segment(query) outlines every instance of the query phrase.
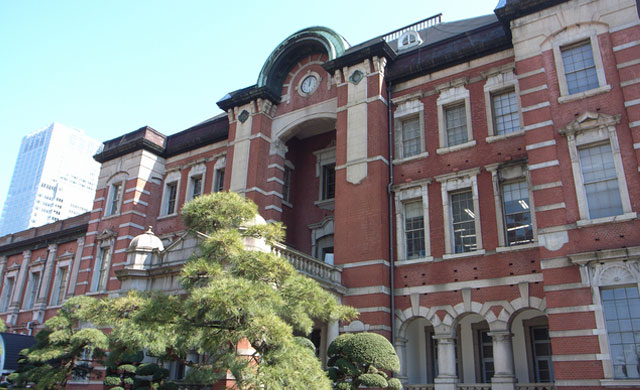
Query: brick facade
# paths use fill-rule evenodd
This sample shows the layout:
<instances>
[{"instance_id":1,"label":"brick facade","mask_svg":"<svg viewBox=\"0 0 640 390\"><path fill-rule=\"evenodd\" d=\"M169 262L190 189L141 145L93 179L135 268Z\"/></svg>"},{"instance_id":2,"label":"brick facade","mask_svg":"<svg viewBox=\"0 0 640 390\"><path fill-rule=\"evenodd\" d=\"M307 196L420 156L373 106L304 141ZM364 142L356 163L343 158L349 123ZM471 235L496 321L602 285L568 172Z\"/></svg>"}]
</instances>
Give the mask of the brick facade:
<instances>
[{"instance_id":1,"label":"brick facade","mask_svg":"<svg viewBox=\"0 0 640 390\"><path fill-rule=\"evenodd\" d=\"M2 284L13 283L13 294L7 297L3 316L12 331L24 333L40 327L57 309L52 299L60 270L67 266L66 295L114 296L130 288L176 290L175 269L150 263L145 278L129 273L136 250L128 249L131 240L151 226L166 248L156 255L185 260L191 246L177 211L195 192L214 192L218 183L255 201L266 221L282 221L287 228L285 253L300 269L322 282L344 303L359 308L360 318L349 324L318 324L322 350L339 332L375 331L393 340L403 366L398 375L407 388L444 390L487 381L495 389L549 388L570 389L634 388L640 385L639 341L617 342L614 328L632 321L609 314L610 305L629 305L633 320L636 298L615 296L637 292L640 276L639 169L640 131L640 23L635 1L506 1L492 15L428 27L415 27L350 48L338 34L322 27L298 31L278 46L267 60L256 85L232 92L217 104L227 112L175 135L165 136L147 127L106 142L96 157L102 166L94 207L80 228L44 227L5 237L0 249ZM571 93L571 65L563 59L576 49L585 51L590 86ZM511 130L502 135L497 110L498 98L510 99ZM39 273L41 286L32 307L25 307L33 273ZM520 187L516 222L505 204L515 185ZM601 175L600 160L610 176L600 180L609 187L593 187L590 175ZM415 47L397 48L409 36L420 38ZM613 211L594 217L600 204L609 202ZM451 137L455 119L462 130L459 140ZM630 330L623 338L640 332L640 316ZM98 386L98 380L76 384ZM585 173L592 162L596 173Z\"/></svg>"}]
</instances>

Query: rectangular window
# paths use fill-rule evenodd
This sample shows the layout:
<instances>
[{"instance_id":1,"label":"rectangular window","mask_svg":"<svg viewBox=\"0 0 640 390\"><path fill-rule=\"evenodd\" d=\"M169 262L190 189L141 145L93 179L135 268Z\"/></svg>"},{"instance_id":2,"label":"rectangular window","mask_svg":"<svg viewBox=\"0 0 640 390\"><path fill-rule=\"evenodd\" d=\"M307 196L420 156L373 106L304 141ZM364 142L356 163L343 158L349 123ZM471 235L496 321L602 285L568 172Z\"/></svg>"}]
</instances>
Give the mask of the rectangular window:
<instances>
[{"instance_id":1,"label":"rectangular window","mask_svg":"<svg viewBox=\"0 0 640 390\"><path fill-rule=\"evenodd\" d=\"M460 253L474 251L476 250L476 241L475 214L472 193L471 190L463 192L455 193L451 194L451 203L453 220L452 225L454 240L454 253Z\"/></svg>"},{"instance_id":2,"label":"rectangular window","mask_svg":"<svg viewBox=\"0 0 640 390\"><path fill-rule=\"evenodd\" d=\"M445 118L447 138L447 146L453 146L466 143L468 140L466 113L465 103L456 105L445 108Z\"/></svg>"},{"instance_id":3,"label":"rectangular window","mask_svg":"<svg viewBox=\"0 0 640 390\"><path fill-rule=\"evenodd\" d=\"M103 248L99 248L98 252L99 251L97 259L94 270L93 282L92 287L92 291L101 291L106 289L108 280L109 273L108 271L110 260L110 247L105 247Z\"/></svg>"},{"instance_id":4,"label":"rectangular window","mask_svg":"<svg viewBox=\"0 0 640 390\"><path fill-rule=\"evenodd\" d=\"M51 303L56 306L62 304L64 300L65 294L65 290L67 285L67 281L68 267L60 267L57 272L56 279L54 285L53 294Z\"/></svg>"},{"instance_id":5,"label":"rectangular window","mask_svg":"<svg viewBox=\"0 0 640 390\"><path fill-rule=\"evenodd\" d=\"M638 287L623 287L601 290L602 303L609 341L611 358L615 378L620 379L640 378L639 366L640 340L638 336L640 332L640 297L638 293Z\"/></svg>"},{"instance_id":6,"label":"rectangular window","mask_svg":"<svg viewBox=\"0 0 640 390\"><path fill-rule=\"evenodd\" d=\"M198 176L191 177L191 199L195 198L201 195L202 193L202 187L203 183L202 176L200 175Z\"/></svg>"},{"instance_id":7,"label":"rectangular window","mask_svg":"<svg viewBox=\"0 0 640 390\"><path fill-rule=\"evenodd\" d=\"M407 259L412 259L424 257L425 255L424 214L422 201L418 201L416 202L407 203L404 205L405 217L405 238Z\"/></svg>"},{"instance_id":8,"label":"rectangular window","mask_svg":"<svg viewBox=\"0 0 640 390\"><path fill-rule=\"evenodd\" d=\"M489 334L489 330L479 330L478 333L479 347L481 379L482 383L490 383L494 373L493 343L492 337Z\"/></svg>"},{"instance_id":9,"label":"rectangular window","mask_svg":"<svg viewBox=\"0 0 640 390\"><path fill-rule=\"evenodd\" d=\"M322 200L333 199L335 198L335 164L328 164L322 166Z\"/></svg>"},{"instance_id":10,"label":"rectangular window","mask_svg":"<svg viewBox=\"0 0 640 390\"><path fill-rule=\"evenodd\" d=\"M292 201L291 200L290 196L291 184L291 169L285 166L284 170L283 179L283 201L288 202Z\"/></svg>"},{"instance_id":11,"label":"rectangular window","mask_svg":"<svg viewBox=\"0 0 640 390\"><path fill-rule=\"evenodd\" d=\"M4 287L2 291L2 295L0 298L0 312L6 312L9 306L9 305L15 282L15 277L10 277L5 279L5 283Z\"/></svg>"},{"instance_id":12,"label":"rectangular window","mask_svg":"<svg viewBox=\"0 0 640 390\"><path fill-rule=\"evenodd\" d=\"M24 309L28 309L32 308L37 298L39 284L40 278L40 272L32 272L30 275L28 285L28 289L23 307Z\"/></svg>"},{"instance_id":13,"label":"rectangular window","mask_svg":"<svg viewBox=\"0 0 640 390\"><path fill-rule=\"evenodd\" d=\"M108 204L109 210L108 215L114 215L118 213L119 212L120 202L121 184L113 184L111 187L110 199L109 206Z\"/></svg>"},{"instance_id":14,"label":"rectangular window","mask_svg":"<svg viewBox=\"0 0 640 390\"><path fill-rule=\"evenodd\" d=\"M623 214L623 211L615 166L614 163L610 143L593 146L579 149L578 151L584 184L590 218L592 219Z\"/></svg>"},{"instance_id":15,"label":"rectangular window","mask_svg":"<svg viewBox=\"0 0 640 390\"><path fill-rule=\"evenodd\" d=\"M519 131L520 129L520 124L516 94L514 90L509 90L491 95L493 117L493 121L495 128L495 135L503 135Z\"/></svg>"},{"instance_id":16,"label":"rectangular window","mask_svg":"<svg viewBox=\"0 0 640 390\"><path fill-rule=\"evenodd\" d=\"M573 94L599 87L598 79L590 41L584 41L560 49L562 58L567 85L568 94Z\"/></svg>"},{"instance_id":17,"label":"rectangular window","mask_svg":"<svg viewBox=\"0 0 640 390\"><path fill-rule=\"evenodd\" d=\"M506 241L508 246L521 245L533 242L533 232L531 216L531 212L529 204L529 193L526 180L516 182L503 184L502 189Z\"/></svg>"},{"instance_id":18,"label":"rectangular window","mask_svg":"<svg viewBox=\"0 0 640 390\"><path fill-rule=\"evenodd\" d=\"M166 204L166 215L173 214L176 210L177 188L177 182L173 182L166 185L166 195L167 199Z\"/></svg>"},{"instance_id":19,"label":"rectangular window","mask_svg":"<svg viewBox=\"0 0 640 390\"><path fill-rule=\"evenodd\" d=\"M536 326L530 328L531 345L533 354L535 377L535 381L539 383L546 383L554 381L551 344L549 334L548 326Z\"/></svg>"},{"instance_id":20,"label":"rectangular window","mask_svg":"<svg viewBox=\"0 0 640 390\"><path fill-rule=\"evenodd\" d=\"M225 170L223 169L217 169L215 172L215 180L214 185L213 192L219 192L223 191L224 181L224 176Z\"/></svg>"},{"instance_id":21,"label":"rectangular window","mask_svg":"<svg viewBox=\"0 0 640 390\"><path fill-rule=\"evenodd\" d=\"M421 150L421 145L420 128L419 117L412 118L402 121L402 150L403 154L402 157L405 158L420 154Z\"/></svg>"}]
</instances>

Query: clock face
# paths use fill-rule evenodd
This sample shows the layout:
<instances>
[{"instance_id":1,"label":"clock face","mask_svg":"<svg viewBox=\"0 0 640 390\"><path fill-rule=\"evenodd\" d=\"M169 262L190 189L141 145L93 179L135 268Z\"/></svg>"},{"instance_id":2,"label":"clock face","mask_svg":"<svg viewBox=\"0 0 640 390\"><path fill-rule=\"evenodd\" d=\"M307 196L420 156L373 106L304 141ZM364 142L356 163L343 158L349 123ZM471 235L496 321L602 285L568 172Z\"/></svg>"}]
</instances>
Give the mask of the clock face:
<instances>
[{"instance_id":1,"label":"clock face","mask_svg":"<svg viewBox=\"0 0 640 390\"><path fill-rule=\"evenodd\" d=\"M316 77L313 75L309 75L303 80L301 84L301 88L302 92L307 93L307 94L312 92L316 89L318 81Z\"/></svg>"}]
</instances>

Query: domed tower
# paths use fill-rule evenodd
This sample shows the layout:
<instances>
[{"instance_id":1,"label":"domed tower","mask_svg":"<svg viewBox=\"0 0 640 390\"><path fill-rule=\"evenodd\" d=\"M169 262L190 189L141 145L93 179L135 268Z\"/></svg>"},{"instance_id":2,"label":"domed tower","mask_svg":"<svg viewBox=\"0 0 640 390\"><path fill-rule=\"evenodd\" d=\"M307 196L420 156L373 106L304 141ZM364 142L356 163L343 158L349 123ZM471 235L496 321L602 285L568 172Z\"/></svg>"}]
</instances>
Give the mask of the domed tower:
<instances>
[{"instance_id":1,"label":"domed tower","mask_svg":"<svg viewBox=\"0 0 640 390\"><path fill-rule=\"evenodd\" d=\"M141 270L146 269L153 264L158 262L160 254L164 249L163 242L152 232L152 228L150 225L147 231L133 238L127 250L127 268L132 269L137 269Z\"/></svg>"}]
</instances>

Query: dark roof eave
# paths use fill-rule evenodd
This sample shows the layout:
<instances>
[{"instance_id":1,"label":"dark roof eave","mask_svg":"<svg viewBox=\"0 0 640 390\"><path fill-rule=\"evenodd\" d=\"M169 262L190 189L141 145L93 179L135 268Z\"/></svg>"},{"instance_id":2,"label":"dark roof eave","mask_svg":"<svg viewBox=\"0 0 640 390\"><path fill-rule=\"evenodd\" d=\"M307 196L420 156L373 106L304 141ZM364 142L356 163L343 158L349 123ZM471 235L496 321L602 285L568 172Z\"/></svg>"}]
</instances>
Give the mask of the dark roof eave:
<instances>
[{"instance_id":1,"label":"dark roof eave","mask_svg":"<svg viewBox=\"0 0 640 390\"><path fill-rule=\"evenodd\" d=\"M135 151L141 149L147 150L157 155L161 156L164 152L164 148L144 138L140 138L132 141L109 149L95 155L93 157L97 162L102 163Z\"/></svg>"},{"instance_id":2,"label":"dark roof eave","mask_svg":"<svg viewBox=\"0 0 640 390\"><path fill-rule=\"evenodd\" d=\"M570 1L568 0L507 0L505 5L494 10L494 12L506 29L510 29L510 22L515 19L528 15L553 6Z\"/></svg>"},{"instance_id":3,"label":"dark roof eave","mask_svg":"<svg viewBox=\"0 0 640 390\"><path fill-rule=\"evenodd\" d=\"M325 70L331 74L332 74L338 69L358 63L375 56L380 57L384 57L393 62L396 59L397 55L384 39L379 38L376 42L366 45L363 47L347 53L333 60L327 62L322 65Z\"/></svg>"},{"instance_id":4,"label":"dark roof eave","mask_svg":"<svg viewBox=\"0 0 640 390\"><path fill-rule=\"evenodd\" d=\"M400 56L396 60L385 74L387 80L397 83L412 78L427 74L468 61L476 58L512 48L512 42L510 37L502 28L501 23L497 22L472 31L441 41L436 44L420 48ZM411 58L419 57L416 64L410 64ZM452 50L446 49L458 46Z\"/></svg>"},{"instance_id":5,"label":"dark roof eave","mask_svg":"<svg viewBox=\"0 0 640 390\"><path fill-rule=\"evenodd\" d=\"M218 107L226 112L228 110L251 102L260 98L266 99L275 104L279 104L281 100L281 96L277 93L266 87L258 87L255 85L235 92L231 94L232 96L226 99L217 102Z\"/></svg>"},{"instance_id":6,"label":"dark roof eave","mask_svg":"<svg viewBox=\"0 0 640 390\"><path fill-rule=\"evenodd\" d=\"M26 248L36 249L45 247L50 243L54 242L59 243L67 242L69 238L73 238L80 235L84 236L88 229L88 223L70 227L63 230L53 232L8 244L0 246L0 253L6 256L23 251Z\"/></svg>"}]
</instances>

